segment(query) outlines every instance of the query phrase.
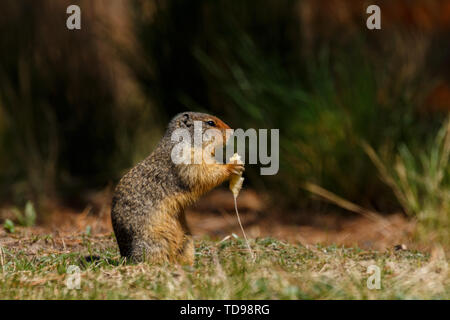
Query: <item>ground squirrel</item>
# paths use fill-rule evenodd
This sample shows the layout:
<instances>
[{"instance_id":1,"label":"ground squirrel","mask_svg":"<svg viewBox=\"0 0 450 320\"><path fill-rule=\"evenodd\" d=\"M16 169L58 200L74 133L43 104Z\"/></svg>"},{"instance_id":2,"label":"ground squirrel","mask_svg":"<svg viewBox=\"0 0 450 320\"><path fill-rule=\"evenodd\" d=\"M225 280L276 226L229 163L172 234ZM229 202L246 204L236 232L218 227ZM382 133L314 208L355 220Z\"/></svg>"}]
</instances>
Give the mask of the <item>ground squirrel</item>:
<instances>
[{"instance_id":1,"label":"ground squirrel","mask_svg":"<svg viewBox=\"0 0 450 320\"><path fill-rule=\"evenodd\" d=\"M133 261L148 261L157 263L166 262L173 262L185 264L194 264L194 246L191 234L187 225L184 212L184 208L192 203L205 193L227 180L234 174L242 174L244 166L238 163L224 163L175 164L171 157L172 150L176 142L172 141L172 134L177 129L187 129L190 134L194 136L194 121L200 121L202 125L202 133L206 130L211 128L218 129L223 136L223 143L228 140L230 127L216 117L203 113L185 112L177 115L171 120L163 137L154 151L148 157L133 168L120 180L113 197L111 214L113 227L121 255Z\"/></svg>"}]
</instances>

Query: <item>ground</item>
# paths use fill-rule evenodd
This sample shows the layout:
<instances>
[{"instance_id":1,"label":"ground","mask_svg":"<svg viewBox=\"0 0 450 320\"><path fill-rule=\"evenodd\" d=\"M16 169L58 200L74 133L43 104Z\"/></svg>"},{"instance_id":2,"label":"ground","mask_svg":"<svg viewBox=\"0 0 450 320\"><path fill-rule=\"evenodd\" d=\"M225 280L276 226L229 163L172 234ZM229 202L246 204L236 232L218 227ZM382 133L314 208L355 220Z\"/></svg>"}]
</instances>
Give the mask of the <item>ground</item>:
<instances>
[{"instance_id":1,"label":"ground","mask_svg":"<svg viewBox=\"0 0 450 320\"><path fill-rule=\"evenodd\" d=\"M446 299L450 299L448 263L442 250L437 249L430 254L406 250L379 252L333 246L306 246L291 244L271 238L261 238L251 242L257 260L252 260L242 239L229 238L223 241L196 240L196 261L193 267L168 265L160 266L144 264L127 264L120 257L112 234L91 236L84 233L71 235L37 234L27 229L18 229L14 235L0 233L1 252L0 299ZM380 268L380 289L368 289L367 282L369 277L368 268L371 264ZM80 275L80 289L74 288L74 279L67 271L71 265L79 267ZM99 256L88 263L85 256Z\"/></svg>"},{"instance_id":2,"label":"ground","mask_svg":"<svg viewBox=\"0 0 450 320\"><path fill-rule=\"evenodd\" d=\"M250 192L241 196L242 217L256 258L252 259L243 240L235 218L226 202L220 203L221 193L212 194L187 213L195 236L196 257L194 266L131 264L121 259L110 225L108 206L100 207L94 215L95 202L81 214L59 214L39 227L16 227L14 234L0 228L0 299L446 299L450 298L449 268L446 249L438 246L421 247L409 240L410 223L399 215L392 215L379 221L356 217L345 219L318 215L307 223L300 220L282 219L274 215L260 215L264 210ZM368 287L367 282L374 284L375 269L380 270L380 289ZM76 274L70 274L71 270L80 273L80 288L76 289ZM222 212L213 212L213 207L223 208ZM402 249L394 245L405 244Z\"/></svg>"}]
</instances>

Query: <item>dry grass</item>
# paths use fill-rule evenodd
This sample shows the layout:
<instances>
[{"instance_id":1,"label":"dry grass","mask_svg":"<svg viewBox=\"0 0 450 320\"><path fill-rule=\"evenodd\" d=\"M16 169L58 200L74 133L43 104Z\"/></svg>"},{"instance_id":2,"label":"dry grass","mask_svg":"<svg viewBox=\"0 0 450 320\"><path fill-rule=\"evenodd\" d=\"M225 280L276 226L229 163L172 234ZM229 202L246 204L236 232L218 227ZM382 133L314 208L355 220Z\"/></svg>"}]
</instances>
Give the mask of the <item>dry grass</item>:
<instances>
[{"instance_id":1,"label":"dry grass","mask_svg":"<svg viewBox=\"0 0 450 320\"><path fill-rule=\"evenodd\" d=\"M410 149L407 145L402 145L395 156L395 160L385 161L368 145L364 144L364 148L376 167L382 179L392 190L406 214L417 221L416 237L421 241L430 243L437 242L447 246L450 244L449 228L450 222L450 118L447 118L432 143L418 150Z\"/></svg>"},{"instance_id":2,"label":"dry grass","mask_svg":"<svg viewBox=\"0 0 450 320\"><path fill-rule=\"evenodd\" d=\"M72 234L45 234L29 228L19 228L14 235L0 231L0 298L5 299L446 299L450 298L449 273L448 262L442 249L436 248L429 254L416 251L365 251L358 248L345 248L334 246L306 246L265 238L250 241L255 252L257 260L253 263L242 239L230 238L221 242L204 239L196 241L196 261L194 267L167 266L156 266L143 263L135 265L128 264L120 258L113 236L109 234L90 236L84 233ZM369 290L366 285L368 265L377 265L381 271L381 290ZM81 268L81 286L79 290L66 288L67 269L71 264ZM97 260L87 263L83 257L90 254L100 256Z\"/></svg>"},{"instance_id":3,"label":"dry grass","mask_svg":"<svg viewBox=\"0 0 450 320\"><path fill-rule=\"evenodd\" d=\"M448 261L442 248L423 247L409 241L412 225L399 214L374 218L372 214L364 217L346 219L338 216L309 215L305 221L297 220L296 215L282 214L265 214L266 208L251 190L242 191L239 203L243 222L256 256L256 262L251 258L244 240L229 235L241 233L233 212L233 202L229 191L216 190L188 211L189 222L196 237L196 261L194 267L138 265L128 264L120 258L109 220L109 196L102 193L81 213L57 207L46 225L32 228L16 226L14 233L7 233L4 228L0 229L0 298L5 299L414 299L449 299ZM366 285L368 265L378 265L381 271L381 290L369 290ZM71 264L81 269L81 290L67 289L67 271ZM405 242L409 250L394 251L393 246ZM87 262L85 257L90 255L99 256L95 261ZM217 213L217 206L224 209Z\"/></svg>"}]
</instances>

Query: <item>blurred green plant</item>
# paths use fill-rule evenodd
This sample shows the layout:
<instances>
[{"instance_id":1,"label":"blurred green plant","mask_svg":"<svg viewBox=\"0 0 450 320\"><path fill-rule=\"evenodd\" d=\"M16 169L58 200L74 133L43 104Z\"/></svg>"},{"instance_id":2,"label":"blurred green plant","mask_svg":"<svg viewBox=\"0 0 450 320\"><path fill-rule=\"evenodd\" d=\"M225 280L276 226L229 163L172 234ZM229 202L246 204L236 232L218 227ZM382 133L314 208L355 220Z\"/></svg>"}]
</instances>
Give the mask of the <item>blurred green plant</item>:
<instances>
[{"instance_id":1,"label":"blurred green plant","mask_svg":"<svg viewBox=\"0 0 450 320\"><path fill-rule=\"evenodd\" d=\"M16 218L19 225L27 227L31 227L35 225L37 216L36 213L33 203L30 201L28 201L25 206L23 212L15 206L12 210Z\"/></svg>"},{"instance_id":2,"label":"blurred green plant","mask_svg":"<svg viewBox=\"0 0 450 320\"><path fill-rule=\"evenodd\" d=\"M440 242L446 245L450 244L450 161L450 117L448 117L434 139L424 147L412 149L403 143L399 148L398 153L393 157L384 156L384 161L370 145L364 144L365 150L377 168L384 182L390 187L406 213L417 220L417 235L419 239L431 242Z\"/></svg>"},{"instance_id":3,"label":"blurred green plant","mask_svg":"<svg viewBox=\"0 0 450 320\"><path fill-rule=\"evenodd\" d=\"M6 231L10 233L14 233L15 231L15 227L14 222L9 219L6 219L3 225L3 226Z\"/></svg>"},{"instance_id":4,"label":"blurred green plant","mask_svg":"<svg viewBox=\"0 0 450 320\"><path fill-rule=\"evenodd\" d=\"M354 201L376 204L382 209L392 209L396 201L374 172L372 164L360 146L360 140L368 141L376 147L388 145L396 146L403 141L413 139L418 142L423 132L419 117L414 113L418 103L399 95L380 101L377 96L383 84L378 81L373 65L359 54L350 54L346 57L336 52L332 58L325 47L316 58L311 58L303 71L286 70L275 56L271 59L264 55L251 39L244 37L239 41L233 41L233 55L215 59L198 50L197 55L211 76L215 87L215 100L220 101L215 107L226 109L235 126L280 129L280 173L274 177L260 177L257 170L247 170L256 188L264 187L272 193L284 195L275 199L284 199L296 206L300 204L309 204L300 188L301 182L310 181ZM351 52L357 52L361 44L357 44Z\"/></svg>"}]
</instances>

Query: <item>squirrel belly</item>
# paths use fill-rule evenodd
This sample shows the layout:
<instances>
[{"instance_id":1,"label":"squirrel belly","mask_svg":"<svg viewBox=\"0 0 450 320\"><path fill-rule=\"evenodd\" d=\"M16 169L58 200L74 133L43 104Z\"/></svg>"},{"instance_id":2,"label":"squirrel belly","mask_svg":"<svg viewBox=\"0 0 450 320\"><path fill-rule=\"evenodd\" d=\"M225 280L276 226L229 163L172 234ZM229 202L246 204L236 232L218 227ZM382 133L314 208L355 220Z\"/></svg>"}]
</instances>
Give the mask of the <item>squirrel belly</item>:
<instances>
[{"instance_id":1,"label":"squirrel belly","mask_svg":"<svg viewBox=\"0 0 450 320\"><path fill-rule=\"evenodd\" d=\"M113 197L111 213L113 227L121 255L135 262L146 261L153 263L170 263L193 264L194 260L194 244L191 233L187 224L184 209L204 194L227 180L236 172L242 172L245 167L241 164L230 163L226 164L213 163L189 164L175 164L170 157L173 146L171 136L174 130L182 127L192 131L195 120L224 131L230 128L219 119L213 116L201 113L185 112L172 119L162 139L152 154L129 171L120 181L117 186Z\"/></svg>"}]
</instances>

